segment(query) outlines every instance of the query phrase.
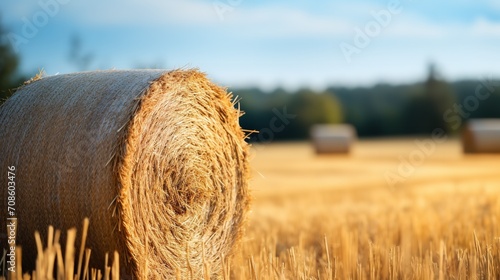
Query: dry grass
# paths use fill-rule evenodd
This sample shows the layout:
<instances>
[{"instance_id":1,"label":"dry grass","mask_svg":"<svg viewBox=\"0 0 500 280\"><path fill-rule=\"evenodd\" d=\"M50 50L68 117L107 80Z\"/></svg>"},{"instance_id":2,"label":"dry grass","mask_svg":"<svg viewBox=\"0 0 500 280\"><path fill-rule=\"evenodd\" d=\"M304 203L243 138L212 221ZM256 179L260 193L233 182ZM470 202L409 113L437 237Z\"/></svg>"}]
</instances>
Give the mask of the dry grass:
<instances>
[{"instance_id":1,"label":"dry grass","mask_svg":"<svg viewBox=\"0 0 500 280\"><path fill-rule=\"evenodd\" d=\"M497 170L500 156L462 156L458 142L452 141L436 146L436 150L406 181L396 188L387 187L383 172L397 168L399 155L404 156L415 150L414 143L406 141L381 142L373 141L358 144L352 156L315 157L309 145L300 144L274 145L256 148L253 164L255 174L253 210L244 242L232 264L232 279L500 279L500 177Z\"/></svg>"},{"instance_id":2,"label":"dry grass","mask_svg":"<svg viewBox=\"0 0 500 280\"><path fill-rule=\"evenodd\" d=\"M89 225L89 221L86 217L83 222L81 240L79 248L78 260L74 261L76 252L75 245L77 234L76 228L72 228L67 231L66 243L63 256L63 248L60 243L61 231L55 229L51 226L48 227L48 234L45 248L40 234L37 230L34 235L36 242L36 247L37 257L35 270L31 273L24 273L21 265L22 261L22 250L19 245L16 249L16 254L18 258L16 262L17 267L14 272L10 272L5 276L5 269L2 270L4 274L0 275L0 280L27 280L31 279L36 280L50 280L54 279L59 280L77 279L88 280L120 280L120 274L119 257L118 252L114 251L112 264L110 266L108 253L105 256L104 269L101 270L89 267L91 252L91 248L85 248ZM5 257L5 251L0 261L3 268L6 268ZM31 251L35 248L29 248Z\"/></svg>"}]
</instances>

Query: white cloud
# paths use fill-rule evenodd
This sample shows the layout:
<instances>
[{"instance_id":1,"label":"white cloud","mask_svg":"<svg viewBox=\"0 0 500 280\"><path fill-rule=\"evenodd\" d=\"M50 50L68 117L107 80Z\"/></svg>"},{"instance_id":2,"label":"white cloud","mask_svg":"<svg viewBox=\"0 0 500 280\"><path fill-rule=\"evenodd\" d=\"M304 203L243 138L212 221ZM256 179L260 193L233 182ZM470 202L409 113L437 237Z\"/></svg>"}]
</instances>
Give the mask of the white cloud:
<instances>
[{"instance_id":1,"label":"white cloud","mask_svg":"<svg viewBox=\"0 0 500 280\"><path fill-rule=\"evenodd\" d=\"M478 19L468 30L469 34L475 36L492 36L490 37L496 36L496 37L500 36L500 23L488 21L484 19Z\"/></svg>"},{"instance_id":2,"label":"white cloud","mask_svg":"<svg viewBox=\"0 0 500 280\"><path fill-rule=\"evenodd\" d=\"M500 35L500 23L487 20L483 18L478 19L471 24L459 23L449 23L447 24L430 22L413 18L415 19L405 19L401 22L396 23L388 29L388 35L398 37L411 37L421 39L446 38L444 37L460 38L466 41L468 38L483 37L494 37L498 38Z\"/></svg>"},{"instance_id":3,"label":"white cloud","mask_svg":"<svg viewBox=\"0 0 500 280\"><path fill-rule=\"evenodd\" d=\"M178 1L172 0L159 1L155 0L126 0L118 1L82 0L68 0L67 4L61 5L59 13L56 17L84 26L151 26L190 27L195 28L214 27L216 32L222 32L230 36L238 36L250 38L272 38L293 37L298 38L311 37L333 39L340 36L344 38L354 36L354 29L359 28L363 29L368 22L372 20L371 12L386 9L384 5L371 2L333 3L319 7L304 9L288 4L270 4L252 5L238 4L234 7L224 12L222 18L214 5L215 1L189 0ZM484 20L478 20L472 25L446 24L429 21L422 15L417 15L412 13L409 6L404 6L403 12L399 14L393 14L391 22L381 33L382 36L393 37L409 37L421 39L464 34L464 29L469 35L484 36L498 36L500 32L498 24ZM43 8L35 0L28 4L14 4L10 1L5 4L10 12L4 16L7 21L22 24L20 17L29 17ZM500 9L500 0L489 0L489 5ZM227 3L223 1L218 3Z\"/></svg>"},{"instance_id":4,"label":"white cloud","mask_svg":"<svg viewBox=\"0 0 500 280\"><path fill-rule=\"evenodd\" d=\"M495 36L500 37L500 22L495 22L481 17L472 23L448 22L447 23L431 21L419 16L403 13L396 15L392 15L392 19L388 26L382 29L379 35L390 38L409 38L423 40L429 39L430 40L438 38L461 38L465 40L472 37L483 37L487 36L491 37ZM356 26L363 30L368 23L374 19L370 19L365 22Z\"/></svg>"},{"instance_id":5,"label":"white cloud","mask_svg":"<svg viewBox=\"0 0 500 280\"><path fill-rule=\"evenodd\" d=\"M162 1L152 0L126 0L118 1L82 0L68 0L68 4L60 5L58 13L54 16L77 25L90 26L180 26L199 27L214 26L222 30L237 34L243 30L248 33L241 35L272 36L301 36L332 35L349 32L349 20L333 17L323 17L315 14L311 11L305 11L286 5L271 5L267 4L259 7L247 7L243 5L237 5L223 12L222 16L215 5L216 1L186 0L181 1L169 0ZM43 11L37 1L32 1L31 4L13 4L8 8L10 12L6 20L15 24L21 23L21 17L30 17L38 11ZM350 5L342 5L345 8ZM57 0L51 1L57 3Z\"/></svg>"},{"instance_id":6,"label":"white cloud","mask_svg":"<svg viewBox=\"0 0 500 280\"><path fill-rule=\"evenodd\" d=\"M449 35L450 29L446 26L429 22L419 18L411 17L401 15L401 19L395 18L387 28L386 35L390 37L402 37L418 39L432 39ZM394 16L398 17L399 15Z\"/></svg>"},{"instance_id":7,"label":"white cloud","mask_svg":"<svg viewBox=\"0 0 500 280\"><path fill-rule=\"evenodd\" d=\"M351 23L344 18L337 17L327 17L316 15L314 13L287 6L266 5L252 8L241 5L232 7L221 14L214 5L215 1L184 0L180 1L168 0L164 1L148 0L124 0L118 3L109 1L90 0L86 1L73 0L60 10L65 18L82 25L89 26L109 25L158 26L166 25L183 27L184 26L203 28L209 26L244 36L273 36L277 37L290 36L316 36L321 35L332 36L338 34L347 34L350 30Z\"/></svg>"},{"instance_id":8,"label":"white cloud","mask_svg":"<svg viewBox=\"0 0 500 280\"><path fill-rule=\"evenodd\" d=\"M172 0L159 1L155 0L143 0L101 1L97 0L83 1L74 0L65 7L69 10L67 16L77 20L81 23L95 25L151 25L174 24L203 24L216 22L217 16L212 4L195 0L176 1Z\"/></svg>"},{"instance_id":9,"label":"white cloud","mask_svg":"<svg viewBox=\"0 0 500 280\"><path fill-rule=\"evenodd\" d=\"M258 8L237 10L234 15L227 22L236 28L242 28L246 26L251 26L250 34L247 33L242 35L286 37L321 36L331 36L348 33L350 29L350 23L344 19L332 17L328 18L311 14L304 11L291 8L276 6Z\"/></svg>"}]
</instances>

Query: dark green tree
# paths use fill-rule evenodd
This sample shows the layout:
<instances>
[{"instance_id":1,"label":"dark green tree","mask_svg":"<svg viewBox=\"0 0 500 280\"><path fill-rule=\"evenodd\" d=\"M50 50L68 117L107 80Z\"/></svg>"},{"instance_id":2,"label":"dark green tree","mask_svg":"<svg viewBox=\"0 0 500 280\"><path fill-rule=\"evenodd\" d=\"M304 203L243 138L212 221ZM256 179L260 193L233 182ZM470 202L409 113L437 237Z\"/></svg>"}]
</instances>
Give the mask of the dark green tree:
<instances>
[{"instance_id":1,"label":"dark green tree","mask_svg":"<svg viewBox=\"0 0 500 280\"><path fill-rule=\"evenodd\" d=\"M404 119L406 124L405 133L414 134L430 134L433 130L438 128L442 129L448 133L453 133L451 124L446 122L444 115L446 111L453 107L456 98L452 87L445 81L439 78L434 64L430 64L428 76L426 80L421 86L413 87L409 93L408 104L404 115Z\"/></svg>"},{"instance_id":2,"label":"dark green tree","mask_svg":"<svg viewBox=\"0 0 500 280\"><path fill-rule=\"evenodd\" d=\"M343 115L340 103L338 101L332 94L326 93L318 93L308 90L302 90L292 96L289 105L289 111L297 116L296 120L291 124L291 128L287 132L291 134L289 138L307 138L311 127L316 124L323 124L338 123L342 122L342 117Z\"/></svg>"},{"instance_id":3,"label":"dark green tree","mask_svg":"<svg viewBox=\"0 0 500 280\"><path fill-rule=\"evenodd\" d=\"M433 129L438 127L444 129L447 133L452 133L452 129L449 123L446 122L444 116L445 111L452 107L456 99L453 90L448 83L443 80L439 78L434 64L430 64L429 69L429 75L425 83L425 97L428 101L429 105L429 116L432 128Z\"/></svg>"},{"instance_id":4,"label":"dark green tree","mask_svg":"<svg viewBox=\"0 0 500 280\"><path fill-rule=\"evenodd\" d=\"M19 74L18 69L20 60L19 56L15 53L10 44L7 38L7 31L0 25L0 104L4 102L13 93L13 89L21 84L24 79Z\"/></svg>"}]
</instances>

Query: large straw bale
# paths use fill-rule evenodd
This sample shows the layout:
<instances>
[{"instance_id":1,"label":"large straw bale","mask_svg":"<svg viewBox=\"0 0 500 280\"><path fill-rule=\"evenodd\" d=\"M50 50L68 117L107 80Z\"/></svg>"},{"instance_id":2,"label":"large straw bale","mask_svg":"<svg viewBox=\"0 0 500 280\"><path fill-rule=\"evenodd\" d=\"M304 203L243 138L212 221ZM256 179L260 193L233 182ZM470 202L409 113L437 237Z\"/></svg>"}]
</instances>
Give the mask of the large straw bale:
<instances>
[{"instance_id":1,"label":"large straw bale","mask_svg":"<svg viewBox=\"0 0 500 280\"><path fill-rule=\"evenodd\" d=\"M63 230L77 225L87 216L91 222L86 245L91 248L95 266L102 267L104 254L116 250L120 253L122 276L133 275L135 279L168 279L174 277L200 279L208 275L215 278L222 273L222 264L231 253L242 232L242 226L248 206L247 180L248 175L247 148L242 131L238 123L239 114L226 91L210 82L204 75L195 70L140 70L122 71L110 70L51 76L29 83L23 87L0 108L0 184L2 191L0 195L1 232L6 232L5 220L7 207L7 167L16 167L16 213L18 220L17 242L23 246L24 269L32 269L36 253L33 235L36 230L44 231L50 224ZM6 243L3 238L1 246L5 249Z\"/></svg>"},{"instance_id":2,"label":"large straw bale","mask_svg":"<svg viewBox=\"0 0 500 280\"><path fill-rule=\"evenodd\" d=\"M500 153L500 119L471 119L465 124L462 134L462 143L463 149L465 153Z\"/></svg>"},{"instance_id":3,"label":"large straw bale","mask_svg":"<svg viewBox=\"0 0 500 280\"><path fill-rule=\"evenodd\" d=\"M352 125L344 124L317 124L312 127L310 133L311 137L316 153L320 154L337 153L349 153L353 144L357 138L355 129Z\"/></svg>"}]
</instances>

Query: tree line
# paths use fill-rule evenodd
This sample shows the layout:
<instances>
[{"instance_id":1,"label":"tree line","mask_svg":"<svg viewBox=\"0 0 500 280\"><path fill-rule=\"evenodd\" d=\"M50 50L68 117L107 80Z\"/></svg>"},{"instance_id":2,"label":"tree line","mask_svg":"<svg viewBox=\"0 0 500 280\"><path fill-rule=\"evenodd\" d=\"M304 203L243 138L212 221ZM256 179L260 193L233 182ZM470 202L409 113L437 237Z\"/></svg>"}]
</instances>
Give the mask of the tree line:
<instances>
[{"instance_id":1,"label":"tree line","mask_svg":"<svg viewBox=\"0 0 500 280\"><path fill-rule=\"evenodd\" d=\"M418 83L398 85L380 84L369 87L330 87L320 93L305 88L291 92L280 89L267 92L257 88L233 89L231 93L239 98L241 111L245 111L239 123L244 129L267 132L272 131L272 135L249 134L249 142L267 142L271 140L290 140L307 138L312 125L318 123L345 123L352 124L360 137L382 137L387 136L430 135L434 129L439 128L450 134L458 134L465 123L469 118L500 118L500 82L493 80L463 80L449 83L437 77L434 67L430 67L428 79ZM278 126L278 131L273 131L271 120L276 117L276 112L284 111L292 118Z\"/></svg>"}]
</instances>

